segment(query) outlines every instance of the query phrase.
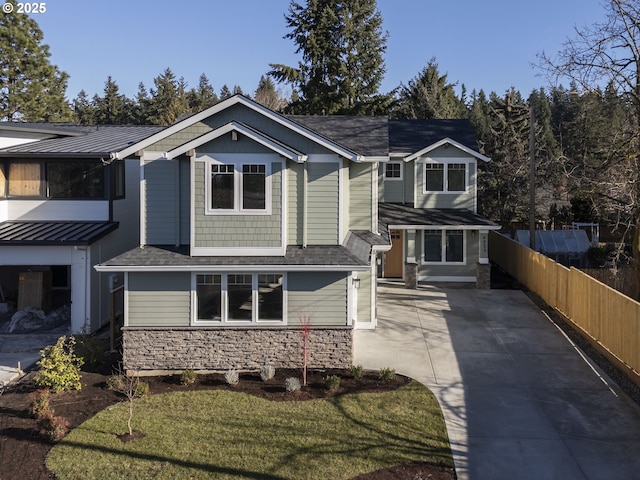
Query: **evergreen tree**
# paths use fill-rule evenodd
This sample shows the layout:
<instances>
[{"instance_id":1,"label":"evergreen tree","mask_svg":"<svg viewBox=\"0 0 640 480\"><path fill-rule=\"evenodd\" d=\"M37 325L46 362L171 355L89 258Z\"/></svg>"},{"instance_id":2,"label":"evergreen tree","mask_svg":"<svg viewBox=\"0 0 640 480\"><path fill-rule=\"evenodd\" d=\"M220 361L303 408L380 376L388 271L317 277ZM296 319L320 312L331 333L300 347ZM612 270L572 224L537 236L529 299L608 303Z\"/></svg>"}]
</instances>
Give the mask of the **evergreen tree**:
<instances>
[{"instance_id":1,"label":"evergreen tree","mask_svg":"<svg viewBox=\"0 0 640 480\"><path fill-rule=\"evenodd\" d=\"M220 100L224 100L232 96L233 94L230 90L226 84L224 84L220 91L220 96L219 94Z\"/></svg>"},{"instance_id":2,"label":"evergreen tree","mask_svg":"<svg viewBox=\"0 0 640 480\"><path fill-rule=\"evenodd\" d=\"M43 43L43 34L35 20L25 14L16 13L15 8L13 14L0 14L0 120L47 121L68 121L71 117L72 113L65 98L68 75L49 62L49 47ZM14 0L9 1L15 6Z\"/></svg>"},{"instance_id":3,"label":"evergreen tree","mask_svg":"<svg viewBox=\"0 0 640 480\"><path fill-rule=\"evenodd\" d=\"M73 101L73 121L82 125L92 125L96 123L95 120L96 111L93 102L89 98L87 94L84 90L81 90L78 95Z\"/></svg>"},{"instance_id":4,"label":"evergreen tree","mask_svg":"<svg viewBox=\"0 0 640 480\"><path fill-rule=\"evenodd\" d=\"M119 93L119 86L109 75L105 82L104 93L104 97L94 96L93 102L95 110L95 116L94 114L95 123L105 125L119 125L132 123L133 119L133 102L128 99L125 95Z\"/></svg>"},{"instance_id":5,"label":"evergreen tree","mask_svg":"<svg viewBox=\"0 0 640 480\"><path fill-rule=\"evenodd\" d=\"M385 71L383 55L386 50L387 34L382 34L382 16L376 9L376 0L309 0L304 6L292 0L285 19L290 32L284 37L294 41L297 53L303 55L296 68L280 64L271 64L272 69L269 74L279 82L289 83L299 96L298 101L291 104L291 110L296 113L309 114L370 114L384 112L389 106L391 98L378 93Z\"/></svg>"},{"instance_id":6,"label":"evergreen tree","mask_svg":"<svg viewBox=\"0 0 640 480\"><path fill-rule=\"evenodd\" d=\"M428 119L432 118L449 119L462 118L466 116L466 108L462 100L457 97L454 90L455 85L448 82L446 74L440 75L435 58L432 58L418 76L408 82L407 86L401 85L399 91L399 99L392 113L394 118L417 119Z\"/></svg>"},{"instance_id":7,"label":"evergreen tree","mask_svg":"<svg viewBox=\"0 0 640 480\"><path fill-rule=\"evenodd\" d=\"M276 89L274 84L270 77L262 75L260 79L259 83L254 95L254 100L264 106L275 111L281 111L286 106L287 102Z\"/></svg>"},{"instance_id":8,"label":"evergreen tree","mask_svg":"<svg viewBox=\"0 0 640 480\"><path fill-rule=\"evenodd\" d=\"M154 80L155 89L151 89L151 97L149 101L149 110L148 121L153 124L160 125L168 125L172 124L182 115L190 113L186 95L186 84L183 78L177 79L169 67L161 75L157 76Z\"/></svg>"},{"instance_id":9,"label":"evergreen tree","mask_svg":"<svg viewBox=\"0 0 640 480\"><path fill-rule=\"evenodd\" d=\"M132 120L134 124L142 125L150 123L149 119L150 101L150 96L143 82L138 83L138 90L135 97L132 108Z\"/></svg>"},{"instance_id":10,"label":"evergreen tree","mask_svg":"<svg viewBox=\"0 0 640 480\"><path fill-rule=\"evenodd\" d=\"M218 102L218 98L206 75L204 73L200 75L198 85L195 89L191 89L187 94L187 99L190 110L195 113L204 110Z\"/></svg>"}]
</instances>

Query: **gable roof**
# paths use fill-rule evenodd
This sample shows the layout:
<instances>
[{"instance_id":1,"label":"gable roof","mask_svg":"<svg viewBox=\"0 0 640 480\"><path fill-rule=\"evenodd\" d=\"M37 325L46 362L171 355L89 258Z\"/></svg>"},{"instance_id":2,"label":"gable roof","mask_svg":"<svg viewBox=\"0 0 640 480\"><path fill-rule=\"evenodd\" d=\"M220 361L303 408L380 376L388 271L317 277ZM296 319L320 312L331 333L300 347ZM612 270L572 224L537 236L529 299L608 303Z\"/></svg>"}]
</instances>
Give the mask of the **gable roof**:
<instances>
[{"instance_id":1,"label":"gable roof","mask_svg":"<svg viewBox=\"0 0 640 480\"><path fill-rule=\"evenodd\" d=\"M471 122L467 119L416 119L411 120L389 120L389 145L390 153L404 156L406 160L412 160L442 145L450 144L484 161L489 161L489 158L479 153L477 140Z\"/></svg>"},{"instance_id":2,"label":"gable roof","mask_svg":"<svg viewBox=\"0 0 640 480\"><path fill-rule=\"evenodd\" d=\"M358 162L363 160L363 155L338 143L333 139L323 136L308 128L241 95L234 95L198 113L192 115L148 137L117 152L114 158L124 158L186 128L234 105L240 104L262 115L319 144L341 156L353 161Z\"/></svg>"},{"instance_id":3,"label":"gable roof","mask_svg":"<svg viewBox=\"0 0 640 480\"><path fill-rule=\"evenodd\" d=\"M45 156L49 157L62 156L67 157L71 156L86 157L104 157L109 158L111 153L122 149L164 129L164 127L154 126L99 126L85 127L75 126L74 131L78 134L60 136L29 143L12 146L0 149L0 156L10 156L18 154L22 156Z\"/></svg>"},{"instance_id":4,"label":"gable roof","mask_svg":"<svg viewBox=\"0 0 640 480\"><path fill-rule=\"evenodd\" d=\"M337 115L325 116L286 115L287 118L321 135L333 140L349 149L369 157L387 157L389 153L389 121L387 116L341 116Z\"/></svg>"}]
</instances>

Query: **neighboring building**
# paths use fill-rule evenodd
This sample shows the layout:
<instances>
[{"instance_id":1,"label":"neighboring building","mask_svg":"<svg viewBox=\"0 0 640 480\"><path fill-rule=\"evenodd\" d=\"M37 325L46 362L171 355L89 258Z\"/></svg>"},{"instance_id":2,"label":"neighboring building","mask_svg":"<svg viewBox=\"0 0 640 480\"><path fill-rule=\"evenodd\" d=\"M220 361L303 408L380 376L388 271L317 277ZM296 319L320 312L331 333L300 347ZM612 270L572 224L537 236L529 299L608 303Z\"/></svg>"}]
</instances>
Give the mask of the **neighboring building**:
<instances>
[{"instance_id":1,"label":"neighboring building","mask_svg":"<svg viewBox=\"0 0 640 480\"><path fill-rule=\"evenodd\" d=\"M69 328L72 332L95 331L110 320L109 287L118 279L94 271L93 266L139 244L139 163L137 159L115 160L112 153L159 131L161 127L86 127L64 124L43 124L0 122L0 283L1 303L10 300L18 307L34 307L48 312L70 304L71 314Z\"/></svg>"},{"instance_id":2,"label":"neighboring building","mask_svg":"<svg viewBox=\"0 0 640 480\"><path fill-rule=\"evenodd\" d=\"M351 364L353 328L376 328L376 276L404 278L411 287L419 280L476 281L478 265L488 264L487 232L499 228L476 213L477 161L489 161L479 153L466 121L389 121L386 117L282 116L242 96L234 96L113 153L112 160L135 159L140 162L140 244L125 253L97 262L96 270L111 275L125 275L123 346L125 369L140 371L254 369L268 363L280 367L299 367L301 360L301 325L311 322L309 364L315 367L343 367Z\"/></svg>"}]
</instances>

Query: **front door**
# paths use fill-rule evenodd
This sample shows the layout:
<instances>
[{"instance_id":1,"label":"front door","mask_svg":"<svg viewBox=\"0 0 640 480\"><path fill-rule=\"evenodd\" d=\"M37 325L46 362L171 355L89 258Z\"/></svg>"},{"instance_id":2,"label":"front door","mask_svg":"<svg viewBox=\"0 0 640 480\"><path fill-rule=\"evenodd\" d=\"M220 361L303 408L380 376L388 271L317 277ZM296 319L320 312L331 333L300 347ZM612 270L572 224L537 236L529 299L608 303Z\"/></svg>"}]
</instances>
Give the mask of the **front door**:
<instances>
[{"instance_id":1,"label":"front door","mask_svg":"<svg viewBox=\"0 0 640 480\"><path fill-rule=\"evenodd\" d=\"M401 278L403 275L403 230L390 230L391 245L392 245L391 249L385 253L384 266L384 278Z\"/></svg>"}]
</instances>

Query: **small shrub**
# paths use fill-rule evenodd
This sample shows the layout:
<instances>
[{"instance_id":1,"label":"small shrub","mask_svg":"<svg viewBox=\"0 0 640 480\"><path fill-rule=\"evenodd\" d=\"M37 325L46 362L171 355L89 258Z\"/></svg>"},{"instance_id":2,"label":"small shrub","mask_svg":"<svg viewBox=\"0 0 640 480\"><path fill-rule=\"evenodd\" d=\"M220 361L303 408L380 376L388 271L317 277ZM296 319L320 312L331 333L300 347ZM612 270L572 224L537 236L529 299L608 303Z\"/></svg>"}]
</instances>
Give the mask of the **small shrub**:
<instances>
[{"instance_id":1,"label":"small shrub","mask_svg":"<svg viewBox=\"0 0 640 480\"><path fill-rule=\"evenodd\" d=\"M125 374L113 374L107 378L106 383L108 389L117 392L123 392L125 389L127 380Z\"/></svg>"},{"instance_id":2,"label":"small shrub","mask_svg":"<svg viewBox=\"0 0 640 480\"><path fill-rule=\"evenodd\" d=\"M136 398L140 398L148 395L149 391L149 386L148 382L138 381L136 387L135 385L134 396Z\"/></svg>"},{"instance_id":3,"label":"small shrub","mask_svg":"<svg viewBox=\"0 0 640 480\"><path fill-rule=\"evenodd\" d=\"M379 379L383 381L388 383L394 380L395 378L396 373L394 369L388 368L381 368L379 372Z\"/></svg>"},{"instance_id":4,"label":"small shrub","mask_svg":"<svg viewBox=\"0 0 640 480\"><path fill-rule=\"evenodd\" d=\"M42 358L36 363L40 368L34 380L37 386L50 388L52 393L56 393L66 390L81 390L81 385L80 368L83 364L83 359L77 356L75 352L75 338L62 336L58 340L55 345L46 346L40 353Z\"/></svg>"},{"instance_id":5,"label":"small shrub","mask_svg":"<svg viewBox=\"0 0 640 480\"><path fill-rule=\"evenodd\" d=\"M106 346L105 341L93 335L86 334L75 335L76 345L76 352L77 356L83 359L85 365L92 367L99 365L105 360L105 356Z\"/></svg>"},{"instance_id":6,"label":"small shrub","mask_svg":"<svg viewBox=\"0 0 640 480\"><path fill-rule=\"evenodd\" d=\"M238 372L234 369L229 369L224 375L225 380L227 384L234 386L238 384L239 382L239 376Z\"/></svg>"},{"instance_id":7,"label":"small shrub","mask_svg":"<svg viewBox=\"0 0 640 480\"><path fill-rule=\"evenodd\" d=\"M275 377L276 371L275 367L272 365L265 365L261 367L260 374L261 380L264 382L270 380Z\"/></svg>"},{"instance_id":8,"label":"small shrub","mask_svg":"<svg viewBox=\"0 0 640 480\"><path fill-rule=\"evenodd\" d=\"M29 409L29 414L38 420L49 414L53 412L50 406L50 396L51 394L50 389L46 388L45 389L41 389L34 392L30 395L31 401L32 399Z\"/></svg>"},{"instance_id":9,"label":"small shrub","mask_svg":"<svg viewBox=\"0 0 640 480\"><path fill-rule=\"evenodd\" d=\"M364 370L362 366L363 365L351 365L349 369L350 373L353 378L358 379L362 378L364 375Z\"/></svg>"},{"instance_id":10,"label":"small shrub","mask_svg":"<svg viewBox=\"0 0 640 480\"><path fill-rule=\"evenodd\" d=\"M39 435L48 441L54 443L59 441L67 434L69 427L68 422L64 417L56 416L51 412L49 412L38 420Z\"/></svg>"},{"instance_id":11,"label":"small shrub","mask_svg":"<svg viewBox=\"0 0 640 480\"><path fill-rule=\"evenodd\" d=\"M181 385L190 385L194 383L195 383L197 376L196 372L192 369L187 369L182 372L182 373L180 377L180 381Z\"/></svg>"},{"instance_id":12,"label":"small shrub","mask_svg":"<svg viewBox=\"0 0 640 480\"><path fill-rule=\"evenodd\" d=\"M288 392L295 392L300 390L301 388L300 380L298 378L294 377L290 377L286 379L285 380L285 390Z\"/></svg>"},{"instance_id":13,"label":"small shrub","mask_svg":"<svg viewBox=\"0 0 640 480\"><path fill-rule=\"evenodd\" d=\"M341 379L338 375L330 375L326 377L325 376L324 381L326 388L332 391L334 391L338 389L340 385Z\"/></svg>"}]
</instances>

